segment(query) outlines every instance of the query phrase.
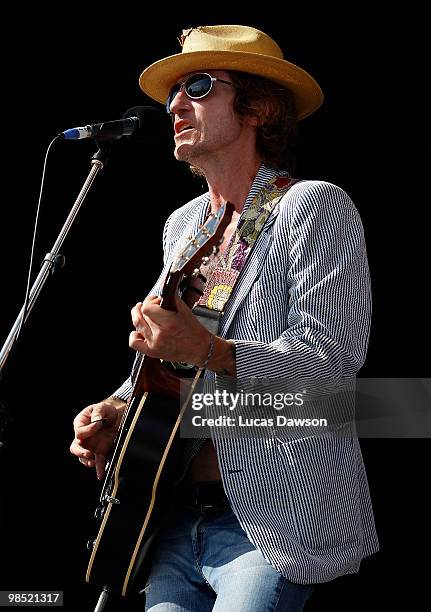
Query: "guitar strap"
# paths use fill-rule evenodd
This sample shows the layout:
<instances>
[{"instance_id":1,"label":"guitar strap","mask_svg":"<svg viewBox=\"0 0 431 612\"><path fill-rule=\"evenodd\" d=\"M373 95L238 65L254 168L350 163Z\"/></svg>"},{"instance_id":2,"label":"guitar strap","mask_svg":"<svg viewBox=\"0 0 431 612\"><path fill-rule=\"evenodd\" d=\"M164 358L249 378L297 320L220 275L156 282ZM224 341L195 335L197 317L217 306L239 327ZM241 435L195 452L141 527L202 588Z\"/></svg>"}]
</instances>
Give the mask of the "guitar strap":
<instances>
[{"instance_id":1,"label":"guitar strap","mask_svg":"<svg viewBox=\"0 0 431 612\"><path fill-rule=\"evenodd\" d=\"M298 180L287 177L274 177L259 190L248 208L241 217L236 230L226 251L223 264L215 267L207 280L204 291L197 303L192 310L201 323L211 332L217 335L220 321L225 309L226 304L230 297L248 258L268 218L277 204L286 193Z\"/></svg>"}]
</instances>

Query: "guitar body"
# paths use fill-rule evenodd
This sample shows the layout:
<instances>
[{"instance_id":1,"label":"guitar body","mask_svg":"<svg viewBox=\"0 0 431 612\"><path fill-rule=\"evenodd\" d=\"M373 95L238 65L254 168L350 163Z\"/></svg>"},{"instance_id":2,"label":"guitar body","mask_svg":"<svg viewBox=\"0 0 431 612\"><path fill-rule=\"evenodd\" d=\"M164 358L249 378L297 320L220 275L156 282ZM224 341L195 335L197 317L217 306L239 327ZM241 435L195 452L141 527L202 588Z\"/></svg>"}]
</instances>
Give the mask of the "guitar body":
<instances>
[{"instance_id":1,"label":"guitar body","mask_svg":"<svg viewBox=\"0 0 431 612\"><path fill-rule=\"evenodd\" d=\"M86 577L86 581L105 585L125 595L139 565L144 562L157 527L171 500L175 482L179 476L178 469L181 465L183 442L178 435L183 407L180 398L142 390L133 397L126 414L113 456L109 465L97 513L102 520L98 535L94 543ZM160 369L164 366L158 362Z\"/></svg>"},{"instance_id":2,"label":"guitar body","mask_svg":"<svg viewBox=\"0 0 431 612\"><path fill-rule=\"evenodd\" d=\"M148 563L151 544L161 520L172 503L172 497L180 475L184 441L179 438L180 421L202 372L193 370L181 370L184 376L181 380L173 368L163 364L160 360L144 356L140 366L130 401L125 413L107 468L99 505L94 515L100 522L97 538L89 543L91 554L85 580L106 587L126 596L138 569L145 574L145 567ZM228 202L211 221L206 224L176 259L164 284L161 307L176 311L175 303L180 285L183 292L187 289L185 281L196 268L197 263L220 239L232 215L233 207Z\"/></svg>"}]
</instances>

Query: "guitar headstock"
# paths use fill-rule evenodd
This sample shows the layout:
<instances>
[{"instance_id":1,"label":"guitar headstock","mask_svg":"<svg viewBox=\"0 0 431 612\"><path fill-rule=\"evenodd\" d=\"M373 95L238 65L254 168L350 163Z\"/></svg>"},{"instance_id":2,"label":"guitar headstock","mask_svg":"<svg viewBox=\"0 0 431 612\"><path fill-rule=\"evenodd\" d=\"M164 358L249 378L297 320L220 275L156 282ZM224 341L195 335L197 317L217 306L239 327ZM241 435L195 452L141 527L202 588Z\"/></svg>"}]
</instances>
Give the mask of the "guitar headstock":
<instances>
[{"instance_id":1,"label":"guitar headstock","mask_svg":"<svg viewBox=\"0 0 431 612\"><path fill-rule=\"evenodd\" d=\"M178 253L173 261L162 290L162 298L161 307L170 310L176 310L175 301L178 289L184 278L188 276L195 270L200 267L203 257L210 257L215 252L227 226L229 225L234 210L233 206L229 201L218 210L216 214L212 214L194 237L189 240L184 248Z\"/></svg>"}]
</instances>

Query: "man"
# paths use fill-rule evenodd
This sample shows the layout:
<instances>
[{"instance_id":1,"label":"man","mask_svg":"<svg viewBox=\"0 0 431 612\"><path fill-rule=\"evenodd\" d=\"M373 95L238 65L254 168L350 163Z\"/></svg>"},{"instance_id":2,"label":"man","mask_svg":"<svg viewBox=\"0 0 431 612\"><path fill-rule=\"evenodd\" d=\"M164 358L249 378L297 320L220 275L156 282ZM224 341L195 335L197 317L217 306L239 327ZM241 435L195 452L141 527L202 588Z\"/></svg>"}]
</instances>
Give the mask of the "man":
<instances>
[{"instance_id":1,"label":"man","mask_svg":"<svg viewBox=\"0 0 431 612\"><path fill-rule=\"evenodd\" d=\"M364 361L368 341L370 310L370 287L361 219L344 190L322 181L288 181L292 147L298 121L315 111L324 99L319 86L307 72L283 59L280 48L269 36L253 28L242 26L206 26L182 32L182 53L152 63L139 78L142 91L166 105L173 122L176 159L186 162L207 181L209 191L171 214L163 232L165 268L150 297L133 307L130 346L142 354L204 368L207 385L229 377L247 381L295 378L336 382L354 377ZM225 435L214 430L206 441L189 443L184 459L185 485L175 510L158 534L150 576L145 589L147 610L232 610L302 610L315 584L358 571L362 558L379 550L364 467L358 443L350 429L339 437L334 431L291 438L270 430L266 435L251 437ZM177 313L160 309L160 285L176 252L210 212L216 212L227 200L234 205L233 217L225 232L219 258L206 272L207 285L198 288L199 303L209 311L212 303L222 314L215 334L179 299ZM103 476L105 457L115 436L132 387L132 377L108 399L84 409L75 419L75 438L70 450L87 466L96 468L99 479Z\"/></svg>"}]
</instances>

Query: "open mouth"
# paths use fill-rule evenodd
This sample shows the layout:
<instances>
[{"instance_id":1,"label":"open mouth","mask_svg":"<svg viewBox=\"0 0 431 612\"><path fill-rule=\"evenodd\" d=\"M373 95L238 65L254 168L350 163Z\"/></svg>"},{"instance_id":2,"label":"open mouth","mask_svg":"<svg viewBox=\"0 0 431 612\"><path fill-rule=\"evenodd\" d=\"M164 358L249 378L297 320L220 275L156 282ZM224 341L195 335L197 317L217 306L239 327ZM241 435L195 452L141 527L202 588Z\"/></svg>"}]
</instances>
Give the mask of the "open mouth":
<instances>
[{"instance_id":1,"label":"open mouth","mask_svg":"<svg viewBox=\"0 0 431 612\"><path fill-rule=\"evenodd\" d=\"M181 122L180 120L175 126L175 135L177 135L186 131L193 129L193 126L185 122Z\"/></svg>"}]
</instances>

